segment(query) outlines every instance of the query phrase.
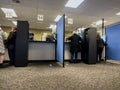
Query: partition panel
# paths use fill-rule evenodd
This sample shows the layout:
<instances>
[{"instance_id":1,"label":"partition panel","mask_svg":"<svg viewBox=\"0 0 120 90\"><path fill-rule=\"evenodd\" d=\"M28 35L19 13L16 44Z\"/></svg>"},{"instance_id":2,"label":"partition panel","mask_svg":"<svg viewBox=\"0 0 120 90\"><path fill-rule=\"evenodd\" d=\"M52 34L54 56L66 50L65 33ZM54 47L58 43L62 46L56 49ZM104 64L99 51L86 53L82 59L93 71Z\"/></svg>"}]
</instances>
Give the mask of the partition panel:
<instances>
[{"instance_id":1,"label":"partition panel","mask_svg":"<svg viewBox=\"0 0 120 90\"><path fill-rule=\"evenodd\" d=\"M107 42L106 51L106 59L111 60L109 59L114 60L120 60L120 39L119 41L120 35L120 24L115 24L117 25L108 26L106 29L106 37L107 41L105 42Z\"/></svg>"},{"instance_id":2,"label":"partition panel","mask_svg":"<svg viewBox=\"0 0 120 90\"><path fill-rule=\"evenodd\" d=\"M63 67L64 67L64 38L65 24L65 15L63 15L57 23L57 40L56 53L56 58L58 62L62 63Z\"/></svg>"}]
</instances>

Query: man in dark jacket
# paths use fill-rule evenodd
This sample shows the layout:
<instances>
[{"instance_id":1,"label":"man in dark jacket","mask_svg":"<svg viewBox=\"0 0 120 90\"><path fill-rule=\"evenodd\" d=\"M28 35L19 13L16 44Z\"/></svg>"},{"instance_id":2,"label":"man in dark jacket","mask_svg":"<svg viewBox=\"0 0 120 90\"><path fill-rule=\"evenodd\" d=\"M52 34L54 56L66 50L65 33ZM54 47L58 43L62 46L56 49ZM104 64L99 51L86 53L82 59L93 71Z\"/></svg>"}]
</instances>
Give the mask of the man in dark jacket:
<instances>
[{"instance_id":1,"label":"man in dark jacket","mask_svg":"<svg viewBox=\"0 0 120 90\"><path fill-rule=\"evenodd\" d=\"M71 57L71 61L69 62L75 62L76 64L78 56L78 54L79 50L80 52L80 43L82 42L82 38L79 36L74 32L72 33L74 34L65 40L70 40L70 49ZM75 58L74 59L74 57L75 57Z\"/></svg>"},{"instance_id":2,"label":"man in dark jacket","mask_svg":"<svg viewBox=\"0 0 120 90\"><path fill-rule=\"evenodd\" d=\"M14 29L10 32L8 37L6 43L8 49L8 53L10 60L10 64L13 65L14 65L15 55L15 47L16 35L16 31L17 29L16 28Z\"/></svg>"},{"instance_id":3,"label":"man in dark jacket","mask_svg":"<svg viewBox=\"0 0 120 90\"><path fill-rule=\"evenodd\" d=\"M97 55L98 59L97 57L99 63L102 59L100 58L102 58L102 54L105 43L102 38L101 39L99 32L97 35Z\"/></svg>"}]
</instances>

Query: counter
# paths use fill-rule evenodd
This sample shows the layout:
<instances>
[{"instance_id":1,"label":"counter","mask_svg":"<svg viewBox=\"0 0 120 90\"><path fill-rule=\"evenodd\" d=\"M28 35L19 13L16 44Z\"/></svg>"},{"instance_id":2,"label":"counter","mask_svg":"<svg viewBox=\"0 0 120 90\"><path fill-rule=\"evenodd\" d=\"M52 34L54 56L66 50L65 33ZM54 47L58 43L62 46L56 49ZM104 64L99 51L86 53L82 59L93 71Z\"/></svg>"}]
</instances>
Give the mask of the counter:
<instances>
[{"instance_id":1,"label":"counter","mask_svg":"<svg viewBox=\"0 0 120 90\"><path fill-rule=\"evenodd\" d=\"M28 60L55 60L55 42L51 42L41 41L29 41L29 42L28 46L29 44L28 49ZM65 60L69 60L70 58L70 54L69 43L67 42L65 42ZM5 57L5 61L8 61L9 60L7 48L6 50ZM81 55L79 51L78 58L79 59L81 59Z\"/></svg>"},{"instance_id":2,"label":"counter","mask_svg":"<svg viewBox=\"0 0 120 90\"><path fill-rule=\"evenodd\" d=\"M39 41L29 41L28 54L28 60L55 60L55 43L53 42Z\"/></svg>"}]
</instances>

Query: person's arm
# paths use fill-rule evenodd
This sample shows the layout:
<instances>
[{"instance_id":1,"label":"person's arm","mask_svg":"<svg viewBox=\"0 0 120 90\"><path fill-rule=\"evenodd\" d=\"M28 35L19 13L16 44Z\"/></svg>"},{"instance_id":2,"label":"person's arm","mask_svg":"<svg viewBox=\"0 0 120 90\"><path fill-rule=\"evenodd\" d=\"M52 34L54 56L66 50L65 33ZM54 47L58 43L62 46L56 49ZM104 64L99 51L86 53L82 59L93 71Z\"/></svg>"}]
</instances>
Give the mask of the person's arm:
<instances>
[{"instance_id":1,"label":"person's arm","mask_svg":"<svg viewBox=\"0 0 120 90\"><path fill-rule=\"evenodd\" d=\"M67 40L65 41L70 41L71 39L71 37L69 37L65 39Z\"/></svg>"},{"instance_id":2,"label":"person's arm","mask_svg":"<svg viewBox=\"0 0 120 90\"><path fill-rule=\"evenodd\" d=\"M106 42L104 42L103 38L102 41L105 47L106 46L107 46Z\"/></svg>"}]
</instances>

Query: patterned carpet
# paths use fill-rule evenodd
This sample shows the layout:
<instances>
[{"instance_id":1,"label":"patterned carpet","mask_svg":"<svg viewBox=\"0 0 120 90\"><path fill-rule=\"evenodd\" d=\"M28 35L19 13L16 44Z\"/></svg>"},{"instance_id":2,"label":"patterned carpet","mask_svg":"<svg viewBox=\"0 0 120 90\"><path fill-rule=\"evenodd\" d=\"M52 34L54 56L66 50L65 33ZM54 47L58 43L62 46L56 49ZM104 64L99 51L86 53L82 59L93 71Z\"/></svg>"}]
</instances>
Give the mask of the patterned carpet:
<instances>
[{"instance_id":1,"label":"patterned carpet","mask_svg":"<svg viewBox=\"0 0 120 90\"><path fill-rule=\"evenodd\" d=\"M57 63L31 63L27 66L29 67L19 67L9 66L4 68L0 68L0 90L120 90L120 64L112 63L108 62L106 64L105 62L94 65L89 65L81 63L74 64L70 64L66 62L66 67L64 68L60 67Z\"/></svg>"}]
</instances>

